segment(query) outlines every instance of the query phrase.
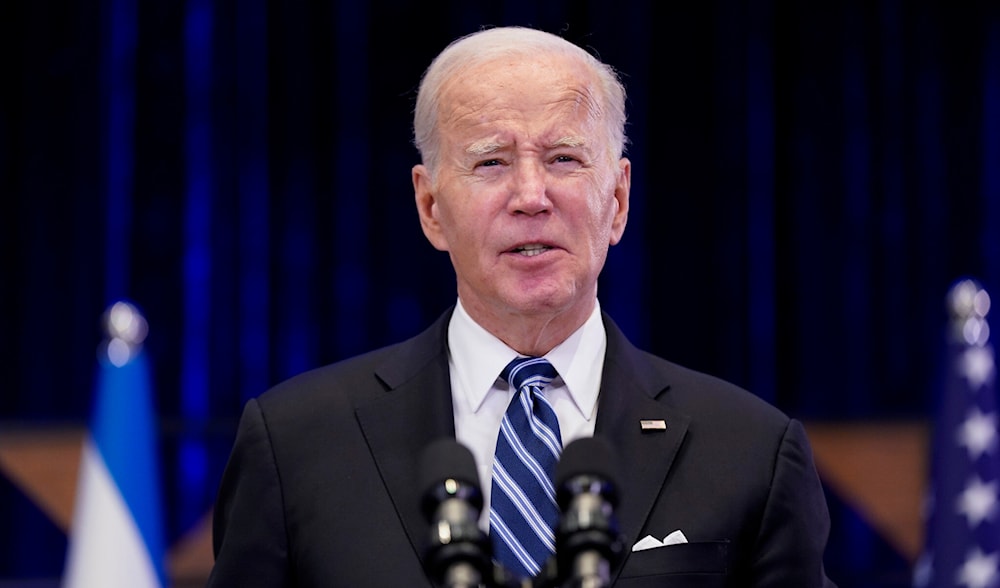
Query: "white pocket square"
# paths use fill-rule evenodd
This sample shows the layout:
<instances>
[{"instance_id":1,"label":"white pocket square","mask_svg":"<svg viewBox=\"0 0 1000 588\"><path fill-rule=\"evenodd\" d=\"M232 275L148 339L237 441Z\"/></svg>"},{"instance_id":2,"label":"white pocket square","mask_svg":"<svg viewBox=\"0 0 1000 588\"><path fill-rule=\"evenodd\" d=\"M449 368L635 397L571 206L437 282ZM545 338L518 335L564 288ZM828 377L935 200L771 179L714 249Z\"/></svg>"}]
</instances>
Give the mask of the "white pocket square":
<instances>
[{"instance_id":1,"label":"white pocket square","mask_svg":"<svg viewBox=\"0 0 1000 588\"><path fill-rule=\"evenodd\" d=\"M687 543L687 539L681 530L676 530L668 535L661 541L649 535L646 536L640 540L632 547L632 551L635 552L672 545Z\"/></svg>"}]
</instances>

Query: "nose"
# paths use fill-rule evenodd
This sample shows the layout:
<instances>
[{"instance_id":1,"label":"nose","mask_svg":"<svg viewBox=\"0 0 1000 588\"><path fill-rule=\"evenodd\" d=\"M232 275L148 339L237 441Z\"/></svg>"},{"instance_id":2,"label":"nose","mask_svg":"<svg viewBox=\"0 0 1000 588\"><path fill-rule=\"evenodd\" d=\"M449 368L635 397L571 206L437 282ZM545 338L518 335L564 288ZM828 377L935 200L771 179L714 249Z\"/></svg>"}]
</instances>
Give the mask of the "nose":
<instances>
[{"instance_id":1,"label":"nose","mask_svg":"<svg viewBox=\"0 0 1000 588\"><path fill-rule=\"evenodd\" d=\"M515 166L511 197L508 204L511 213L521 213L533 216L551 210L552 204L548 197L548 190L547 175L543 164L531 159L526 158L518 160Z\"/></svg>"}]
</instances>

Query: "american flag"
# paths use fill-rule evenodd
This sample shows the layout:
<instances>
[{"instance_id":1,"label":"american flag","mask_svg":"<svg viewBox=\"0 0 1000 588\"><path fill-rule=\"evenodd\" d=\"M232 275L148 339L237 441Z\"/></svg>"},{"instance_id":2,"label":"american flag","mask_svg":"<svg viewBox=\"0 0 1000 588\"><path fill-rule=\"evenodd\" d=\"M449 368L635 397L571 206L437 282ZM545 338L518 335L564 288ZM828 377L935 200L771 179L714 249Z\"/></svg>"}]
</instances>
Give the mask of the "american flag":
<instances>
[{"instance_id":1,"label":"american flag","mask_svg":"<svg viewBox=\"0 0 1000 588\"><path fill-rule=\"evenodd\" d=\"M986 316L989 310L989 295L975 280L962 280L953 286L948 295L948 304L951 315L947 336L947 359L938 407L934 417L930 485L926 509L926 531L925 548L914 569L914 586L921 588L977 588L1000 587L1000 446L995 378L995 355L991 344Z\"/></svg>"}]
</instances>

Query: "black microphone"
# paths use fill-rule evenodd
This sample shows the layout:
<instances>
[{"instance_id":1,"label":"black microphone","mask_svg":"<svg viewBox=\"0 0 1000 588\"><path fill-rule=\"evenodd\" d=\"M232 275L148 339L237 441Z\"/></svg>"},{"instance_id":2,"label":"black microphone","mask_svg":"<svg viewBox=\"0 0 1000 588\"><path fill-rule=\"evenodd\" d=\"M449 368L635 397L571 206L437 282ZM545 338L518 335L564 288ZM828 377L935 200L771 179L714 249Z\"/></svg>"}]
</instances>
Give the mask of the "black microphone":
<instances>
[{"instance_id":1,"label":"black microphone","mask_svg":"<svg viewBox=\"0 0 1000 588\"><path fill-rule=\"evenodd\" d=\"M575 588L601 588L610 586L612 569L619 562L623 547L614 511L618 503L618 477L612 450L606 441L599 437L580 438L566 446L556 467L554 478L558 505L563 514L557 531L556 544L560 586Z\"/></svg>"},{"instance_id":2,"label":"black microphone","mask_svg":"<svg viewBox=\"0 0 1000 588\"><path fill-rule=\"evenodd\" d=\"M444 438L431 443L423 452L420 464L421 488L425 488L422 500L422 509L430 524L430 542L424 554L424 562L427 573L437 585L447 588L471 588L481 586L492 570L492 565L488 539L478 525L478 520L483 504L474 457L469 449L452 438Z\"/></svg>"}]
</instances>

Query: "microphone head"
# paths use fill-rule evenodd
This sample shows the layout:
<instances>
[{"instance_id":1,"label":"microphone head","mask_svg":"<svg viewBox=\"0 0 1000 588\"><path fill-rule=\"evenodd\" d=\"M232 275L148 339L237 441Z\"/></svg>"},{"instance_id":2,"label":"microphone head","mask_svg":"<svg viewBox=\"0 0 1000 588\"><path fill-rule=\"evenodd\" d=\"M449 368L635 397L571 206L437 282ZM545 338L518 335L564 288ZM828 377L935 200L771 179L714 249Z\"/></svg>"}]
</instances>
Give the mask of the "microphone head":
<instances>
[{"instance_id":1,"label":"microphone head","mask_svg":"<svg viewBox=\"0 0 1000 588\"><path fill-rule=\"evenodd\" d=\"M420 462L420 488L424 489L423 508L426 516L430 518L440 503L448 498L455 497L468 501L476 510L482 510L483 503L474 456L469 449L452 438L442 438L431 443L423 451Z\"/></svg>"},{"instance_id":2,"label":"microphone head","mask_svg":"<svg viewBox=\"0 0 1000 588\"><path fill-rule=\"evenodd\" d=\"M612 569L620 563L625 543L619 534L614 510L618 502L618 472L613 452L607 441L599 437L577 439L565 447L555 472L556 496L562 515L556 534L556 550L560 580L558 586L609 586ZM591 583L599 578L600 583Z\"/></svg>"},{"instance_id":3,"label":"microphone head","mask_svg":"<svg viewBox=\"0 0 1000 588\"><path fill-rule=\"evenodd\" d=\"M580 483L587 485L590 491L597 491L613 506L617 506L618 499L619 475L613 451L607 441L600 437L586 437L575 440L565 447L555 468L554 480L560 509L564 510L571 499L582 490Z\"/></svg>"},{"instance_id":4,"label":"microphone head","mask_svg":"<svg viewBox=\"0 0 1000 588\"><path fill-rule=\"evenodd\" d=\"M420 463L420 487L424 490L421 506L429 525L429 540L423 552L423 562L428 576L441 586L479 586L481 579L490 573L491 561L488 538L478 526L478 520L483 504L474 457L469 449L452 438L443 438L429 444L422 453Z\"/></svg>"}]
</instances>

